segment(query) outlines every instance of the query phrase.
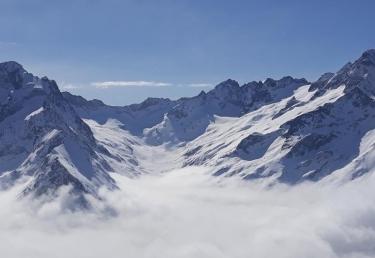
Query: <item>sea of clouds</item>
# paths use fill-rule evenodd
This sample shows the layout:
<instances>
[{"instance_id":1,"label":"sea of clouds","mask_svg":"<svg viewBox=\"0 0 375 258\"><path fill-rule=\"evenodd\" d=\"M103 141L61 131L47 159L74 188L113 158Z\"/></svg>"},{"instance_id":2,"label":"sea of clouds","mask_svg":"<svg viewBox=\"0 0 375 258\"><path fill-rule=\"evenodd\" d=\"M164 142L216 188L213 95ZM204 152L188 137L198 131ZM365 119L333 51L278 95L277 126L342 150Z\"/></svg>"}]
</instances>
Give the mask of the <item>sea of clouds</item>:
<instances>
[{"instance_id":1,"label":"sea of clouds","mask_svg":"<svg viewBox=\"0 0 375 258\"><path fill-rule=\"evenodd\" d=\"M18 187L0 193L0 256L7 258L64 258L68 257L81 258L121 258L125 257L136 258L265 258L275 257L282 258L350 257L354 258L375 257L375 178L368 176L356 181L341 185L323 184L303 184L291 187L281 186L266 188L255 183L228 179L219 181L207 175L206 168L187 168L155 176L144 176L137 179L130 179L120 176L115 176L121 190L113 192L101 191L102 202L92 200L92 204L95 208L91 211L67 211L63 206L69 199L64 189L55 201L42 204L29 199L17 200Z\"/></svg>"}]
</instances>

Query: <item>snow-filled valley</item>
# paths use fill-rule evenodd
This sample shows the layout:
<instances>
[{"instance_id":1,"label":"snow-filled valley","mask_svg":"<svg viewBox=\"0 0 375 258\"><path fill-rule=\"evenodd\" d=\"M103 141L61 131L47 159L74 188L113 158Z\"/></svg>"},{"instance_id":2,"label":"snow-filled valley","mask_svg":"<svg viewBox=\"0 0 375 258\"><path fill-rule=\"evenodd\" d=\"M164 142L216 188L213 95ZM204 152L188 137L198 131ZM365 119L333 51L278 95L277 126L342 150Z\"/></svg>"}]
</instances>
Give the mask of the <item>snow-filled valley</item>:
<instances>
[{"instance_id":1,"label":"snow-filled valley","mask_svg":"<svg viewBox=\"0 0 375 258\"><path fill-rule=\"evenodd\" d=\"M240 85L232 79L224 81L208 92L203 91L195 97L178 99L148 98L142 103L125 106L109 106L98 100L89 100L59 90L56 81L32 75L16 62L0 63L0 205L7 208L0 211L0 245L5 257L123 257L125 253L131 257L374 257L375 226L373 193L375 162L375 50L367 50L356 61L346 65L336 73L325 73L315 83L287 76L278 80L272 79ZM79 241L82 248L75 248ZM66 251L56 253L57 248Z\"/></svg>"}]
</instances>

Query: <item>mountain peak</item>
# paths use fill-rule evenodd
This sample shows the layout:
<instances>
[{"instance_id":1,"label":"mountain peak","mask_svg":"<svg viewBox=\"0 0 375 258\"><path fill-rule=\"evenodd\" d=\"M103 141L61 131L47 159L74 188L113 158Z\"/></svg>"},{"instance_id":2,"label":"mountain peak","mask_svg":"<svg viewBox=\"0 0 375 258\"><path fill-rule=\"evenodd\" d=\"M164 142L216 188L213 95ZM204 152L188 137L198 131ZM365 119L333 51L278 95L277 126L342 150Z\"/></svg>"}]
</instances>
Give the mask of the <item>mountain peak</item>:
<instances>
[{"instance_id":1,"label":"mountain peak","mask_svg":"<svg viewBox=\"0 0 375 258\"><path fill-rule=\"evenodd\" d=\"M359 60L362 64L367 65L375 65L375 49L370 49L366 51L365 51L359 59L358 62Z\"/></svg>"},{"instance_id":2,"label":"mountain peak","mask_svg":"<svg viewBox=\"0 0 375 258\"><path fill-rule=\"evenodd\" d=\"M10 61L6 62L0 63L0 82L1 88L9 89L10 88L18 89L22 87L25 83L26 81L30 80L32 76L30 77L24 68L18 63L13 61Z\"/></svg>"},{"instance_id":3,"label":"mountain peak","mask_svg":"<svg viewBox=\"0 0 375 258\"><path fill-rule=\"evenodd\" d=\"M235 80L231 79L228 79L218 84L215 88L215 89L230 88L238 88L240 87L239 83Z\"/></svg>"},{"instance_id":4,"label":"mountain peak","mask_svg":"<svg viewBox=\"0 0 375 258\"><path fill-rule=\"evenodd\" d=\"M124 106L108 106L98 100L89 101L66 92L61 94L55 82L46 77L38 78L27 72L16 62L0 63L0 143L0 160L13 156L7 167L0 167L0 181L23 176L33 176L26 192L44 193L70 183L76 191L95 195L101 185L113 190L117 185L108 172L126 173L131 176L154 171L151 162L142 163L146 155L139 154L150 149L155 145L175 146L183 156L173 156L173 163L177 158L184 165L217 165L222 174L246 176L246 179L279 175L279 181L294 183L307 179L318 180L347 164L357 156L362 142L372 142L362 138L374 128L375 120L374 102L375 96L375 50L366 50L356 62L345 65L338 73L324 73L318 81L311 84L312 93L308 93L308 81L290 76L239 85L237 81L230 79L223 81L207 93L203 91L197 96L173 100L162 98L149 98L141 103ZM2 172L11 175L2 179ZM345 146L354 146L351 150Z\"/></svg>"},{"instance_id":5,"label":"mountain peak","mask_svg":"<svg viewBox=\"0 0 375 258\"><path fill-rule=\"evenodd\" d=\"M283 87L287 85L298 84L308 84L308 82L305 78L297 79L299 78L294 78L290 76L285 76L278 80L276 80L271 78L267 78L264 82L263 85L267 86L268 87Z\"/></svg>"},{"instance_id":6,"label":"mountain peak","mask_svg":"<svg viewBox=\"0 0 375 258\"><path fill-rule=\"evenodd\" d=\"M365 51L362 55L373 55L371 56L375 57L375 49L369 49Z\"/></svg>"},{"instance_id":7,"label":"mountain peak","mask_svg":"<svg viewBox=\"0 0 375 258\"><path fill-rule=\"evenodd\" d=\"M8 62L4 62L0 63L0 70L3 71L11 73L12 72L18 71L25 72L25 70L22 65L14 61L6 61Z\"/></svg>"},{"instance_id":8,"label":"mountain peak","mask_svg":"<svg viewBox=\"0 0 375 258\"><path fill-rule=\"evenodd\" d=\"M369 49L362 54L357 60L353 62L349 62L342 67L339 71L332 76L332 74L328 74L330 78L325 80L322 77L311 85L310 90L319 89L316 94L319 95L323 94L326 90L339 87L344 84L346 88L345 92L350 91L354 87L360 87L363 91L368 93L373 96L375 93L374 85L375 79L375 49Z\"/></svg>"},{"instance_id":9,"label":"mountain peak","mask_svg":"<svg viewBox=\"0 0 375 258\"><path fill-rule=\"evenodd\" d=\"M69 92L62 92L63 97L71 104L72 104L75 106L83 107L84 105L94 107L101 106L105 106L105 105L101 100L95 99L91 100L87 100L84 98L80 96L74 95Z\"/></svg>"},{"instance_id":10,"label":"mountain peak","mask_svg":"<svg viewBox=\"0 0 375 258\"><path fill-rule=\"evenodd\" d=\"M321 88L331 79L335 76L335 73L327 72L320 76L319 79L311 84L309 91L312 91Z\"/></svg>"}]
</instances>

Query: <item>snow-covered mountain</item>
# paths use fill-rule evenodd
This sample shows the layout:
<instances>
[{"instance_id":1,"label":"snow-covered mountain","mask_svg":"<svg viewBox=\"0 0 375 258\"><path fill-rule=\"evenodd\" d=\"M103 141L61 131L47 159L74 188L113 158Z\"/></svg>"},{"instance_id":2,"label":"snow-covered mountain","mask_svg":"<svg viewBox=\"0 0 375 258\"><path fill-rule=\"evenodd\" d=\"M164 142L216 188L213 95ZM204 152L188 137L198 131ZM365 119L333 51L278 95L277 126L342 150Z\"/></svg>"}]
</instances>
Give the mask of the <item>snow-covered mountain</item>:
<instances>
[{"instance_id":1,"label":"snow-covered mountain","mask_svg":"<svg viewBox=\"0 0 375 258\"><path fill-rule=\"evenodd\" d=\"M69 103L60 92L55 82L45 77L39 78L25 71L22 66L14 62L0 63L0 179L2 187L7 187L19 179L26 181L26 185L23 194L30 194L40 195L48 192L52 193L62 185L72 185L72 192L96 194L98 188L104 186L110 189L116 188L116 184L109 174L113 169L109 162L115 160L121 161L121 157L117 157L112 154L104 147L97 143L89 126L83 122Z\"/></svg>"},{"instance_id":2,"label":"snow-covered mountain","mask_svg":"<svg viewBox=\"0 0 375 258\"><path fill-rule=\"evenodd\" d=\"M95 196L101 185L114 190L116 185L110 173L119 173L131 177L147 173L165 172L174 168L195 165L211 167L212 175L221 177L238 176L247 179L293 184L306 180L350 180L374 171L375 164L375 50L368 50L355 62L347 64L336 73L326 73L313 83L287 76L279 80L267 79L262 82L252 82L242 85L233 80L224 81L208 92L202 92L194 97L175 100L150 98L141 103L127 106L109 106L98 100L88 100L65 92L61 94L55 82L29 74L17 62L0 63L0 178L4 187L20 179L27 178L27 185L23 193L33 193L38 195L55 190L62 185L72 184L74 191L89 193Z\"/></svg>"},{"instance_id":3,"label":"snow-covered mountain","mask_svg":"<svg viewBox=\"0 0 375 258\"><path fill-rule=\"evenodd\" d=\"M317 180L332 174L331 178L354 178L374 170L375 146L374 142L375 124L375 104L374 100L375 80L375 50L368 50L355 63L345 65L337 74L325 74L316 82L298 88L290 95L275 103L265 105L237 119L218 117L216 123L211 124L206 133L195 140L187 144L185 155L186 159L185 165L210 165L216 167L216 175L232 175L237 174L247 179L266 178L276 178L280 181L288 183L295 183L306 179Z\"/></svg>"}]
</instances>

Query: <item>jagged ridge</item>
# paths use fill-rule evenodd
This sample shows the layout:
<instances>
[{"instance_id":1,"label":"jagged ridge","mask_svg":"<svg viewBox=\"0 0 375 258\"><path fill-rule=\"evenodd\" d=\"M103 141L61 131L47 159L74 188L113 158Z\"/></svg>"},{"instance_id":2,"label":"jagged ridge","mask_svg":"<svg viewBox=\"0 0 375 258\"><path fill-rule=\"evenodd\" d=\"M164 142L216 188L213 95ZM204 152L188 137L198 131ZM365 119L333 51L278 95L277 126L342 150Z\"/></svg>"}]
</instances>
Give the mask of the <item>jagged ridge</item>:
<instances>
[{"instance_id":1,"label":"jagged ridge","mask_svg":"<svg viewBox=\"0 0 375 258\"><path fill-rule=\"evenodd\" d=\"M19 178L29 177L30 181L24 192L39 195L54 191L64 185L73 185L73 192L96 195L99 188L105 186L110 189L116 189L116 184L108 172L116 172L131 176L152 172L153 168L147 165L147 151L161 153L159 158L177 166L202 165L213 167L213 176L239 176L244 178L277 181L294 184L306 180L317 180L339 178L352 179L373 171L375 146L365 142L374 140L375 118L375 50L368 50L356 61L346 65L336 73L326 73L313 83L287 76L279 80L267 79L262 82L251 82L240 86L236 81L229 79L219 84L209 92L202 92L194 97L175 100L150 98L141 103L120 107L106 105L99 100L86 100L82 97L60 92L55 82L45 77L40 79L27 72L16 62L0 63L0 179L6 187Z\"/></svg>"}]
</instances>

